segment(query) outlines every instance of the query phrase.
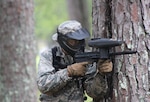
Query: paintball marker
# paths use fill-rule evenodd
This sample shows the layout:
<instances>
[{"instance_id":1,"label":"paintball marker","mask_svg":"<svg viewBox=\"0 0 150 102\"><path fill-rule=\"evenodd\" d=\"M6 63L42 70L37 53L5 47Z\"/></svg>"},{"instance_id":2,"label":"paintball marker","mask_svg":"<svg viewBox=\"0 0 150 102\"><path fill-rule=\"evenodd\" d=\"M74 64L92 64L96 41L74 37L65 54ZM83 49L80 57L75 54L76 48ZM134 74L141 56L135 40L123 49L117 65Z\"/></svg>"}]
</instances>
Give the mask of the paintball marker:
<instances>
[{"instance_id":1,"label":"paintball marker","mask_svg":"<svg viewBox=\"0 0 150 102\"><path fill-rule=\"evenodd\" d=\"M105 59L103 60L107 59L110 59L112 55L113 56L118 55L130 54L134 54L138 51L131 51L115 52L111 52L110 50L112 47L119 46L125 42L123 41L116 40L112 40L105 38L93 38L95 39L91 39L88 43L88 46L91 47L98 49L96 50L98 51L90 52L79 52L75 54L75 62L81 62L85 61L96 62L99 60L97 59Z\"/></svg>"}]
</instances>

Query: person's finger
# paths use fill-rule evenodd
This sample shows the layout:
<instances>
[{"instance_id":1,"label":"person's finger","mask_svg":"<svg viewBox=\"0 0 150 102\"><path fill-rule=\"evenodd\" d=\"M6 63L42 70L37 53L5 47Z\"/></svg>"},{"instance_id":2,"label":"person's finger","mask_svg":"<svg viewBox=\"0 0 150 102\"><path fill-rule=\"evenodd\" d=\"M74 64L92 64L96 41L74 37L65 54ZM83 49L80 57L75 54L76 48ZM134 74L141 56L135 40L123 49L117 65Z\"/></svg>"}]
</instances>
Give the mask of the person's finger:
<instances>
[{"instance_id":1,"label":"person's finger","mask_svg":"<svg viewBox=\"0 0 150 102\"><path fill-rule=\"evenodd\" d=\"M89 64L89 62L82 62L79 64L85 65Z\"/></svg>"}]
</instances>

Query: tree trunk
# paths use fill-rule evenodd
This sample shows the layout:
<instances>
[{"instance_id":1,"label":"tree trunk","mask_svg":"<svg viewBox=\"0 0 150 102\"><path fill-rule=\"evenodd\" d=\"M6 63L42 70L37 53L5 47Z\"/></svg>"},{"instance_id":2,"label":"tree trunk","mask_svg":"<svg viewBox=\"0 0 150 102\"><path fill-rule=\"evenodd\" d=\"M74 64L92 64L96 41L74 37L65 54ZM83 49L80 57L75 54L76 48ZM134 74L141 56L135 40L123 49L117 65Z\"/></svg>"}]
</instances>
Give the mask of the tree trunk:
<instances>
[{"instance_id":1,"label":"tree trunk","mask_svg":"<svg viewBox=\"0 0 150 102\"><path fill-rule=\"evenodd\" d=\"M92 32L94 37L97 38L97 37L108 38L112 36L111 25L111 13L110 4L110 0L93 0L92 5L93 6L92 9L93 7L92 11L93 23L92 21L93 32Z\"/></svg>"},{"instance_id":2,"label":"tree trunk","mask_svg":"<svg viewBox=\"0 0 150 102\"><path fill-rule=\"evenodd\" d=\"M122 47L118 47L122 50L137 50L138 53L134 55L118 56L116 59L115 68L114 66L115 72L114 79L116 83L118 84L114 85L114 101L125 102L141 102L141 101L145 102L149 102L150 100L150 96L149 92L150 84L149 80L150 76L149 74L150 64L150 28L149 30L150 24L150 1L148 0L142 1L144 0L125 1L127 0L112 0L112 20L113 34L113 38L116 38L125 41L125 43ZM115 93L116 91L117 93L116 95Z\"/></svg>"},{"instance_id":3,"label":"tree trunk","mask_svg":"<svg viewBox=\"0 0 150 102\"><path fill-rule=\"evenodd\" d=\"M77 20L77 21L81 22L81 23L83 26L84 27L88 30L91 29L88 27L90 27L89 23L88 10L87 4L87 0L67 0L68 10L69 14L69 18L73 20Z\"/></svg>"},{"instance_id":4,"label":"tree trunk","mask_svg":"<svg viewBox=\"0 0 150 102\"><path fill-rule=\"evenodd\" d=\"M150 1L148 0L93 0L93 27L94 37L106 37L125 41L126 42L119 47L115 47L115 51L133 50L137 50L137 54L116 56L115 59L113 77L113 94L111 102L149 102L150 100L150 70L149 72L150 66L150 28L149 30L150 24ZM110 11L109 16L107 12L107 11Z\"/></svg>"},{"instance_id":5,"label":"tree trunk","mask_svg":"<svg viewBox=\"0 0 150 102\"><path fill-rule=\"evenodd\" d=\"M35 56L36 58L35 51L35 40L33 35L34 31L33 13L34 3L33 5L33 0L1 0L0 3L0 25L1 23L0 30L0 81L0 98L1 102L37 102L37 96L36 79L36 75Z\"/></svg>"}]
</instances>

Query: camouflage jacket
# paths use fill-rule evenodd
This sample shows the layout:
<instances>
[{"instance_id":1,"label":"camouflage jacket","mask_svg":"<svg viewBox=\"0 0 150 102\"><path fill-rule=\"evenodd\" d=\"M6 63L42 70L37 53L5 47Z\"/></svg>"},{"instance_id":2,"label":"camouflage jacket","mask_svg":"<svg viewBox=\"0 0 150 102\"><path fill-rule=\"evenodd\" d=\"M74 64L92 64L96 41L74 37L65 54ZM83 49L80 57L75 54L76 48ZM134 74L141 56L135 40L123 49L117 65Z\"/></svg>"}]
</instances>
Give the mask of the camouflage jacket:
<instances>
[{"instance_id":1,"label":"camouflage jacket","mask_svg":"<svg viewBox=\"0 0 150 102\"><path fill-rule=\"evenodd\" d=\"M103 76L96 72L96 64L92 64L88 65L86 75L86 79L81 86L79 83L82 81L79 79L78 84L76 78L68 77L68 73L66 68L56 71L52 64L53 57L52 56L52 52L50 48L42 53L41 54L39 63L38 72L37 84L39 89L41 93L40 98L41 102L84 102L84 100L83 87L80 87L83 85L85 90L88 95L95 98L96 97L103 97L106 92L107 87L106 82ZM63 63L67 64L69 65L73 63L73 59L72 57L68 55L64 55L60 47L57 47L57 49L56 56L60 56L61 58L60 62Z\"/></svg>"}]
</instances>

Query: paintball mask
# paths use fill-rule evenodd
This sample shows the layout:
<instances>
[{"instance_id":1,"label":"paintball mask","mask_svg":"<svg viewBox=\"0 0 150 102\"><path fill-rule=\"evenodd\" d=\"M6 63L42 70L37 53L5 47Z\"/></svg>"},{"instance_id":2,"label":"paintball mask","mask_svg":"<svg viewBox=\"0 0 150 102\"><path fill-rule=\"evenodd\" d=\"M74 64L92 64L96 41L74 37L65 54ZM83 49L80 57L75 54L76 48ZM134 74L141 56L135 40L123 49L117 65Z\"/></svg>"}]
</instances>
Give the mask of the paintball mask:
<instances>
[{"instance_id":1,"label":"paintball mask","mask_svg":"<svg viewBox=\"0 0 150 102\"><path fill-rule=\"evenodd\" d=\"M90 35L88 31L86 29L82 28L80 23L76 21L67 21L65 22L58 27L57 31L56 35L57 33L57 40L59 44L69 55L74 56L76 52L80 51L81 50L85 48L83 48L85 45L85 39L89 37L90 37ZM76 40L79 42L75 45L71 45L69 42L70 39Z\"/></svg>"}]
</instances>

